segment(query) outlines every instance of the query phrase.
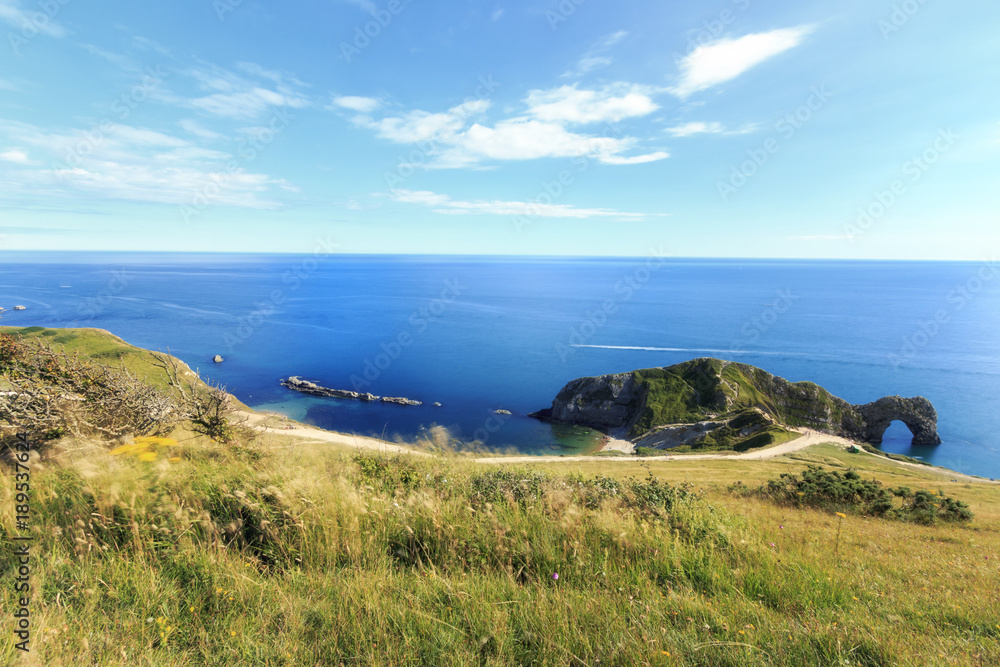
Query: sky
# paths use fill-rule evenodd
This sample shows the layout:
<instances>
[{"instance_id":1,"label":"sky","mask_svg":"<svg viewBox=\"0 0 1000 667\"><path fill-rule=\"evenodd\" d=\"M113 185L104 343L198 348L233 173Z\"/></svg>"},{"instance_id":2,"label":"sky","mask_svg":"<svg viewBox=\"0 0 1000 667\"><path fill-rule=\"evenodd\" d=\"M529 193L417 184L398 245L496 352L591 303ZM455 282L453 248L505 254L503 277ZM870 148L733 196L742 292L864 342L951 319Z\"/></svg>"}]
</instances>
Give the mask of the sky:
<instances>
[{"instance_id":1,"label":"sky","mask_svg":"<svg viewBox=\"0 0 1000 667\"><path fill-rule=\"evenodd\" d=\"M635 1L565 0L430 2L426 0L177 0L167 3L72 0L0 0L0 250L98 250L308 252L453 254L985 260L1000 250L1000 86L1000 6L993 0L712 0Z\"/></svg>"}]
</instances>

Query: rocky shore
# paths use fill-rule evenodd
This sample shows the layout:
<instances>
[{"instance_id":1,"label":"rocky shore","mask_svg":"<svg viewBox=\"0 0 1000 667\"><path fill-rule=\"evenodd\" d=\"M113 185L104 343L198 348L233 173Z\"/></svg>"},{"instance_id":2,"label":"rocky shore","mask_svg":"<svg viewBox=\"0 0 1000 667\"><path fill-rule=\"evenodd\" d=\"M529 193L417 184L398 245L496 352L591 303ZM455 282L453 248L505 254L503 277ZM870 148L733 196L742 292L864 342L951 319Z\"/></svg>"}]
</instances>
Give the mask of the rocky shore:
<instances>
[{"instance_id":1,"label":"rocky shore","mask_svg":"<svg viewBox=\"0 0 1000 667\"><path fill-rule=\"evenodd\" d=\"M286 388L311 395L322 397L352 399L367 402L380 402L408 406L418 406L424 404L420 401L403 397L382 397L369 393L327 388L305 380L297 376L290 376L289 378L280 380L279 383Z\"/></svg>"}]
</instances>

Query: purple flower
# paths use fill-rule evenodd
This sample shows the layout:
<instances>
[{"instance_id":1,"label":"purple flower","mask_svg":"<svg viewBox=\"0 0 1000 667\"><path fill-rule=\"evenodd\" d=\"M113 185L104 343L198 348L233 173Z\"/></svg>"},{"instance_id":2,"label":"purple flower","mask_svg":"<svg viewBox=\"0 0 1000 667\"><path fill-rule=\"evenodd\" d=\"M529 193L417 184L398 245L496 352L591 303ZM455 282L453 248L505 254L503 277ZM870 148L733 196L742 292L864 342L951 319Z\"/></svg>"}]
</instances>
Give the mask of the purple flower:
<instances>
[{"instance_id":1,"label":"purple flower","mask_svg":"<svg viewBox=\"0 0 1000 667\"><path fill-rule=\"evenodd\" d=\"M559 578L559 577L558 573L554 573L552 576L553 580L558 580Z\"/></svg>"}]
</instances>

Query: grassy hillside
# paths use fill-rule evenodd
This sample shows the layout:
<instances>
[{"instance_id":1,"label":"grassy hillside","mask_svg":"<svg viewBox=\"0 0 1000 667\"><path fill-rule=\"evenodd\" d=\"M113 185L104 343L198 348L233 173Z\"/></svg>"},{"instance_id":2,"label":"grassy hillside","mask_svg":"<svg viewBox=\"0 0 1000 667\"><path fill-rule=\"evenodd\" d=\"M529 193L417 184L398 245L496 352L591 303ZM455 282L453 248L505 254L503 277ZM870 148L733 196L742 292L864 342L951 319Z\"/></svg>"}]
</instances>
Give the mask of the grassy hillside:
<instances>
[{"instance_id":1,"label":"grassy hillside","mask_svg":"<svg viewBox=\"0 0 1000 667\"><path fill-rule=\"evenodd\" d=\"M226 446L182 428L168 440L125 449L97 441L63 441L32 462L32 664L95 665L472 665L1000 665L1000 486L951 480L938 469L907 467L890 460L822 445L767 461L544 462L527 467L495 466L452 455L386 455L268 434ZM967 501L976 518L968 524L922 525L787 506L730 489L737 481L753 487L812 464ZM0 484L0 540L9 543L16 530L13 470L3 463ZM14 608L12 549L0 555L0 606ZM0 665L21 659L8 640L0 645Z\"/></svg>"}]
</instances>

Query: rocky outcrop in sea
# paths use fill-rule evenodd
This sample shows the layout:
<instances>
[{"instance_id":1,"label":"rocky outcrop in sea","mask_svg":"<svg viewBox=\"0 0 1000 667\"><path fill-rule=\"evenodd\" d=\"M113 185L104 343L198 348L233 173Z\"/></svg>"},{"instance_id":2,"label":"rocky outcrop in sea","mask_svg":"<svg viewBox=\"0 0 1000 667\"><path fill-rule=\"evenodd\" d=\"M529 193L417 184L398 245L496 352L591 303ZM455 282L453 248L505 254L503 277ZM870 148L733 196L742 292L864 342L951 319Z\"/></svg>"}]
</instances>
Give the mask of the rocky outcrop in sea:
<instances>
[{"instance_id":1,"label":"rocky outcrop in sea","mask_svg":"<svg viewBox=\"0 0 1000 667\"><path fill-rule=\"evenodd\" d=\"M381 397L370 393L358 392L347 390L334 389L321 386L297 376L291 376L278 382L283 386L295 391L321 397L338 398L359 400L367 402L380 402L408 406L419 406L424 404L420 401L403 397Z\"/></svg>"}]
</instances>

